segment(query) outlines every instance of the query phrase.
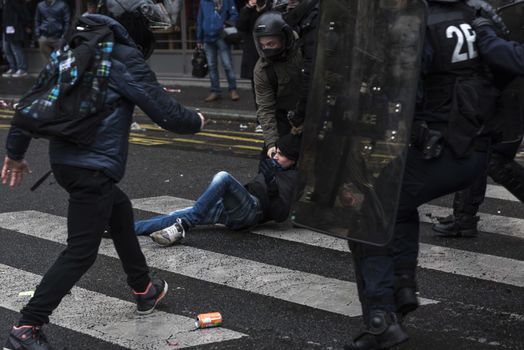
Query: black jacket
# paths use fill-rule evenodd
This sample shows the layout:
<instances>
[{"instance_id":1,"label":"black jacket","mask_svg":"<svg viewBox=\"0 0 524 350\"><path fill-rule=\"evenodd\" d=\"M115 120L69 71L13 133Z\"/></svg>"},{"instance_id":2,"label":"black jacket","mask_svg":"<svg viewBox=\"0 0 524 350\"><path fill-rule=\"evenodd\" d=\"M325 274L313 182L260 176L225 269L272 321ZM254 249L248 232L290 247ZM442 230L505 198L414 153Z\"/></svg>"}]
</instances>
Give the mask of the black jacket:
<instances>
[{"instance_id":1,"label":"black jacket","mask_svg":"<svg viewBox=\"0 0 524 350\"><path fill-rule=\"evenodd\" d=\"M286 170L277 172L275 176L276 186L268 187L265 182L264 176L260 173L250 182L245 185L246 189L254 196L258 198L263 212L263 219L259 222L261 223L273 220L277 222L284 222L288 217L296 196L298 176L298 172L295 167Z\"/></svg>"},{"instance_id":2,"label":"black jacket","mask_svg":"<svg viewBox=\"0 0 524 350\"><path fill-rule=\"evenodd\" d=\"M3 4L2 23L2 32L5 36L5 40L9 42L23 42L26 38L26 34L25 29L31 26L31 17L24 0L1 0ZM14 33L7 33L5 29L9 27L14 27Z\"/></svg>"},{"instance_id":3,"label":"black jacket","mask_svg":"<svg viewBox=\"0 0 524 350\"><path fill-rule=\"evenodd\" d=\"M258 12L255 7L248 7L246 4L240 11L238 20L236 24L237 30L242 34L243 40L243 51L241 65L241 78L248 79L253 79L253 70L259 58L259 55L254 42L253 34L252 34L255 22L264 11Z\"/></svg>"},{"instance_id":4,"label":"black jacket","mask_svg":"<svg viewBox=\"0 0 524 350\"><path fill-rule=\"evenodd\" d=\"M47 37L58 38L62 37L68 30L70 23L70 13L67 4L60 0L56 0L51 6L44 0L37 5L35 16L35 33L37 37L43 36Z\"/></svg>"}]
</instances>

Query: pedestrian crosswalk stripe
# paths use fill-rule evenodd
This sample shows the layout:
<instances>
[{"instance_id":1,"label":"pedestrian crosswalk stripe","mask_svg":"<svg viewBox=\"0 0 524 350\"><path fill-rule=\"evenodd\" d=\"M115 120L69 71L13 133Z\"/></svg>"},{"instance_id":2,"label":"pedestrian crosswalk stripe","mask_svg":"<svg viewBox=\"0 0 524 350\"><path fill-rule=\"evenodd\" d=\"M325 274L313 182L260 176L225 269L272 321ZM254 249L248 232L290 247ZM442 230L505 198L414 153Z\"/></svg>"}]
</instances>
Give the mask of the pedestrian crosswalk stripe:
<instances>
[{"instance_id":1,"label":"pedestrian crosswalk stripe","mask_svg":"<svg viewBox=\"0 0 524 350\"><path fill-rule=\"evenodd\" d=\"M515 237L524 238L524 219L510 217L499 215L488 214L482 213L478 213L480 220L478 224L478 230L480 231ZM451 214L452 210L448 208L434 205L426 204L419 207L420 221L428 223L436 223L435 217L444 217Z\"/></svg>"},{"instance_id":2,"label":"pedestrian crosswalk stripe","mask_svg":"<svg viewBox=\"0 0 524 350\"><path fill-rule=\"evenodd\" d=\"M489 198L512 201L516 202L520 202L519 199L518 199L505 188L502 186L496 185L492 185L488 184L486 190L486 197Z\"/></svg>"},{"instance_id":3,"label":"pedestrian crosswalk stripe","mask_svg":"<svg viewBox=\"0 0 524 350\"><path fill-rule=\"evenodd\" d=\"M74 287L71 294L66 296L50 318L52 323L126 348L136 350L156 349L161 350L171 350L176 341L176 348L183 348L238 339L247 335L224 328L207 329L195 331L194 319L157 310L152 314L145 316L139 316L134 313L136 305L132 302L122 300L78 287ZM18 311L29 299L17 295L21 291L32 290L41 281L41 276L5 265L0 264L0 292L2 296L0 300L0 306L13 311Z\"/></svg>"},{"instance_id":4,"label":"pedestrian crosswalk stripe","mask_svg":"<svg viewBox=\"0 0 524 350\"><path fill-rule=\"evenodd\" d=\"M425 268L495 282L508 284L524 288L524 261L449 248L421 243L419 255L419 266ZM304 229L274 230L261 228L257 228L251 232L258 234L309 245L341 251L349 251L346 240L325 235ZM134 208L160 213L165 213L191 205L192 201L166 196L133 200ZM432 212L442 207L437 207ZM523 221L524 226L524 220L514 219ZM510 220L513 218L505 218Z\"/></svg>"},{"instance_id":5,"label":"pedestrian crosswalk stripe","mask_svg":"<svg viewBox=\"0 0 524 350\"><path fill-rule=\"evenodd\" d=\"M148 238L142 236L141 245L149 265L153 267L193 278L275 298L289 302L348 316L356 316L361 315L361 308L358 301L356 284L354 283L284 268L186 246L179 246L166 249L158 246ZM35 211L23 211L0 214L0 227L32 236L64 244L66 236L66 218ZM118 257L110 240L103 240L99 253L113 257ZM422 304L436 303L436 301L425 299L421 299Z\"/></svg>"}]
</instances>

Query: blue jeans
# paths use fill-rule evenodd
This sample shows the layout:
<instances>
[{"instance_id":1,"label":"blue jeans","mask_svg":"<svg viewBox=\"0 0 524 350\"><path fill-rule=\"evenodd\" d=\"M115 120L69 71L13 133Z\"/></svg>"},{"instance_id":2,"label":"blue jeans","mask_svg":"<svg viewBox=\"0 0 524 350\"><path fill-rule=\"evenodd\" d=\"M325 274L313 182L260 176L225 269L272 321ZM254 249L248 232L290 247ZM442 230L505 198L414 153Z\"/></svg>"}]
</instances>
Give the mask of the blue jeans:
<instances>
[{"instance_id":1,"label":"blue jeans","mask_svg":"<svg viewBox=\"0 0 524 350\"><path fill-rule=\"evenodd\" d=\"M211 92L221 93L218 69L218 54L220 54L221 61L227 76L229 91L236 90L236 78L232 62L230 47L223 39L219 39L215 42L204 43L204 49L208 63L208 67L211 84Z\"/></svg>"},{"instance_id":2,"label":"blue jeans","mask_svg":"<svg viewBox=\"0 0 524 350\"><path fill-rule=\"evenodd\" d=\"M147 235L151 233L175 224L177 218L182 218L192 227L199 225L214 224L218 223L223 224L232 229L239 229L255 225L260 220L261 214L258 199L250 194L235 178L225 171L216 174L210 184L204 192L191 207L174 211L166 215L157 216L147 220L139 221L135 223L135 231L137 235Z\"/></svg>"},{"instance_id":3,"label":"blue jeans","mask_svg":"<svg viewBox=\"0 0 524 350\"><path fill-rule=\"evenodd\" d=\"M27 61L26 56L21 43L17 42L6 41L4 37L3 44L3 50L9 65L9 68L16 71L18 70L27 71Z\"/></svg>"}]
</instances>

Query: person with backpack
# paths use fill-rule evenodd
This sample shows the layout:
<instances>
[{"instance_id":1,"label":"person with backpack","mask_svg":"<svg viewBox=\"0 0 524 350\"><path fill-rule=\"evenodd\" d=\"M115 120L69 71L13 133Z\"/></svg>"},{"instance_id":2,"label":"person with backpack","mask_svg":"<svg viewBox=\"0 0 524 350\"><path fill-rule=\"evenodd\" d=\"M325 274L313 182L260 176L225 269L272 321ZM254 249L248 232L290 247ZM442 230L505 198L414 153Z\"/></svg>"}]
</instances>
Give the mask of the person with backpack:
<instances>
[{"instance_id":1,"label":"person with backpack","mask_svg":"<svg viewBox=\"0 0 524 350\"><path fill-rule=\"evenodd\" d=\"M199 113L187 109L165 92L146 62L153 50L153 35L148 26L152 23L168 23L153 0L105 0L101 9L107 15L95 14L81 16L69 44L71 49L64 47L52 53L52 59L40 76L35 87L26 96L36 96L32 104L24 97L24 106L18 108L16 114L24 114L24 108L35 108L34 118L39 119L38 107L47 115L45 107L60 99L60 90L53 89L57 76L68 80L60 85L70 84L69 95L77 95L78 109L67 112L71 106L56 107L57 118L77 114L86 117L78 120L78 124L89 126L89 115L83 108L87 106L97 117L101 112L103 116L96 128L91 142L81 145L69 137L65 130L51 139L49 152L51 165L57 183L69 193L69 203L67 219L67 246L43 277L30 301L21 309L21 318L11 330L3 349L10 350L53 350L41 329L62 299L95 261L104 230L110 228L111 236L136 301L138 314L152 313L157 304L167 294L168 286L164 279L150 277L150 272L135 234L132 206L128 197L117 185L124 175L128 150L128 139L135 105L139 106L155 123L168 130L180 133L196 133L204 127L204 117ZM24 158L31 139L21 128L14 125L9 130L6 145L7 155L0 173L3 185L19 186L30 167ZM84 68L84 72L78 69L79 75L70 74L67 65L54 66L54 59L61 63L65 54L68 64ZM46 94L34 92L40 90L46 91L50 86L53 99L45 101ZM89 84L94 91L82 98L85 84ZM84 63L88 55L95 57L92 61L96 69ZM100 50L93 53L92 46ZM97 59L108 55L109 59ZM102 107L96 107L101 99Z\"/></svg>"},{"instance_id":2,"label":"person with backpack","mask_svg":"<svg viewBox=\"0 0 524 350\"><path fill-rule=\"evenodd\" d=\"M265 145L262 158L271 158L277 149L275 145L278 138L290 133L292 126L288 120L287 115L289 111L295 108L299 95L301 80L302 56L297 46L297 35L285 21L280 12L270 11L261 15L254 24L253 35L256 48L260 56L254 68L254 79L256 102L258 106L257 117L262 127Z\"/></svg>"}]
</instances>

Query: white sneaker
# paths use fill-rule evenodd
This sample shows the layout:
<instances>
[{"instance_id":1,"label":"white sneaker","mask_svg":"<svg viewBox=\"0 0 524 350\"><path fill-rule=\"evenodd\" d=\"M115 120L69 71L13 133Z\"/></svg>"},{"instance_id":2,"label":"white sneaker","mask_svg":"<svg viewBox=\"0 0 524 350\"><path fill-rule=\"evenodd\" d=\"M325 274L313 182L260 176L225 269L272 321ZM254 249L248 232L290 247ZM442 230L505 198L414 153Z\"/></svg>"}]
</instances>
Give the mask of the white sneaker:
<instances>
[{"instance_id":1,"label":"white sneaker","mask_svg":"<svg viewBox=\"0 0 524 350\"><path fill-rule=\"evenodd\" d=\"M17 71L13 74L12 75L13 78L24 77L28 75L29 74L25 71L23 70L19 70Z\"/></svg>"},{"instance_id":2,"label":"white sneaker","mask_svg":"<svg viewBox=\"0 0 524 350\"><path fill-rule=\"evenodd\" d=\"M9 69L9 70L3 73L2 76L3 77L9 78L10 77L16 72L14 69Z\"/></svg>"},{"instance_id":3,"label":"white sneaker","mask_svg":"<svg viewBox=\"0 0 524 350\"><path fill-rule=\"evenodd\" d=\"M185 236L185 231L180 218L177 218L175 224L159 231L153 232L150 236L153 241L160 245L165 246L169 246L180 242Z\"/></svg>"},{"instance_id":4,"label":"white sneaker","mask_svg":"<svg viewBox=\"0 0 524 350\"><path fill-rule=\"evenodd\" d=\"M262 129L261 125L257 125L255 129L255 133L263 133L263 129Z\"/></svg>"}]
</instances>

